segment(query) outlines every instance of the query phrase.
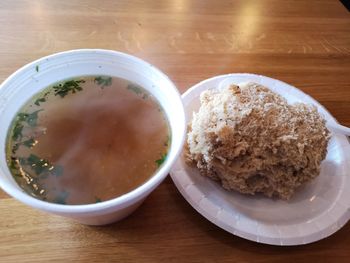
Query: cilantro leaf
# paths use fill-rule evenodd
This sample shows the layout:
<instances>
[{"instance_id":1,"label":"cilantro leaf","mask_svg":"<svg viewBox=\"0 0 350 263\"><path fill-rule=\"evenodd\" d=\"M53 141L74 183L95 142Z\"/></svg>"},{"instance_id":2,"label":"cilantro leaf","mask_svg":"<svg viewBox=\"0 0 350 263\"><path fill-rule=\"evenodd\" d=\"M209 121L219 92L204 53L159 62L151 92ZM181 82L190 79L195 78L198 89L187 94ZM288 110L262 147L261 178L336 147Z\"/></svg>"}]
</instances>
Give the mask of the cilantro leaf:
<instances>
[{"instance_id":1,"label":"cilantro leaf","mask_svg":"<svg viewBox=\"0 0 350 263\"><path fill-rule=\"evenodd\" d=\"M46 98L44 97L40 98L38 98L34 103L35 105L40 106L40 103L46 102Z\"/></svg>"},{"instance_id":2,"label":"cilantro leaf","mask_svg":"<svg viewBox=\"0 0 350 263\"><path fill-rule=\"evenodd\" d=\"M85 80L69 80L62 84L59 84L55 86L53 86L55 96L59 95L62 99L63 98L70 93L75 93L82 90L82 88L80 85L81 83L85 83Z\"/></svg>"},{"instance_id":3,"label":"cilantro leaf","mask_svg":"<svg viewBox=\"0 0 350 263\"><path fill-rule=\"evenodd\" d=\"M26 160L26 164L30 166L35 172L38 175L42 174L48 171L51 165L49 163L46 159L43 159L33 154L30 154L28 158Z\"/></svg>"},{"instance_id":4,"label":"cilantro leaf","mask_svg":"<svg viewBox=\"0 0 350 263\"><path fill-rule=\"evenodd\" d=\"M22 138L23 137L22 132L22 131L24 127L20 122L17 122L14 127L13 129L12 138L14 141L18 141L17 140Z\"/></svg>"},{"instance_id":5,"label":"cilantro leaf","mask_svg":"<svg viewBox=\"0 0 350 263\"><path fill-rule=\"evenodd\" d=\"M37 125L38 114L41 110L42 111L44 110L42 109L35 111L29 114L27 114L27 117L25 121L26 121L29 126L34 127Z\"/></svg>"},{"instance_id":6,"label":"cilantro leaf","mask_svg":"<svg viewBox=\"0 0 350 263\"><path fill-rule=\"evenodd\" d=\"M20 122L28 120L27 119L29 114L25 113L19 113L17 116L17 120Z\"/></svg>"},{"instance_id":7,"label":"cilantro leaf","mask_svg":"<svg viewBox=\"0 0 350 263\"><path fill-rule=\"evenodd\" d=\"M163 163L164 163L167 157L167 153L163 154L162 154L160 159L159 159L155 161L159 168Z\"/></svg>"},{"instance_id":8,"label":"cilantro leaf","mask_svg":"<svg viewBox=\"0 0 350 263\"><path fill-rule=\"evenodd\" d=\"M143 91L141 87L135 84L129 84L127 87L127 89L133 92L138 95L143 93Z\"/></svg>"},{"instance_id":9,"label":"cilantro leaf","mask_svg":"<svg viewBox=\"0 0 350 263\"><path fill-rule=\"evenodd\" d=\"M31 138L27 140L22 142L21 144L29 148L32 148L37 142L35 139Z\"/></svg>"},{"instance_id":10,"label":"cilantro leaf","mask_svg":"<svg viewBox=\"0 0 350 263\"><path fill-rule=\"evenodd\" d=\"M9 164L9 168L12 170L13 170L17 169L18 163L18 161L15 157L11 156L10 160L7 160L8 164Z\"/></svg>"},{"instance_id":11,"label":"cilantro leaf","mask_svg":"<svg viewBox=\"0 0 350 263\"><path fill-rule=\"evenodd\" d=\"M99 76L94 79L94 80L102 89L107 86L110 86L112 83L112 77L106 76Z\"/></svg>"}]
</instances>

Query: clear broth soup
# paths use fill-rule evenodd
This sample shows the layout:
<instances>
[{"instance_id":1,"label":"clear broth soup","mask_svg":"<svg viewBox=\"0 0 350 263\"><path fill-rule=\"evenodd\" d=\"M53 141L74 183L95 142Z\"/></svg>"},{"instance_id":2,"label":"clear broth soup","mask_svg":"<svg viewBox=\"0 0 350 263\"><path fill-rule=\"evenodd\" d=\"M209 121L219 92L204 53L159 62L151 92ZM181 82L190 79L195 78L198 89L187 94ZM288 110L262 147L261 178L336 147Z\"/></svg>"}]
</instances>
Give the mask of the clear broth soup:
<instances>
[{"instance_id":1,"label":"clear broth soup","mask_svg":"<svg viewBox=\"0 0 350 263\"><path fill-rule=\"evenodd\" d=\"M8 166L15 180L24 191L36 198L54 203L65 204L89 204L111 199L122 195L136 188L148 180L159 168L165 160L170 146L170 129L164 112L154 96L138 85L124 79L106 76L84 76L58 83L47 88L29 100L19 111L13 121L7 136L7 158Z\"/></svg>"}]
</instances>

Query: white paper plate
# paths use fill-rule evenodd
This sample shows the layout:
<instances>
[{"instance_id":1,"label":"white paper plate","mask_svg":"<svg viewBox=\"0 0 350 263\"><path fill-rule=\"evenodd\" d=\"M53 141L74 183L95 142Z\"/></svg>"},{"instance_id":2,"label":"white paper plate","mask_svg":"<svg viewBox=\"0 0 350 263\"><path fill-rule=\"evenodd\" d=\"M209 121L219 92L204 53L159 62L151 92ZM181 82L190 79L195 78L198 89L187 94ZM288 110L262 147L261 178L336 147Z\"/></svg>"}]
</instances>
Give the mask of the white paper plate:
<instances>
[{"instance_id":1,"label":"white paper plate","mask_svg":"<svg viewBox=\"0 0 350 263\"><path fill-rule=\"evenodd\" d=\"M184 197L196 210L213 223L225 230L233 234L252 241L276 245L297 245L310 243L325 238L340 229L350 219L350 184L349 180L350 164L350 144L345 136L332 134L328 147L328 153L326 159L322 162L320 175L313 181L299 190L291 201L273 200L260 196L249 196L224 190L218 183L200 175L197 168L187 166L182 155L176 162L171 171L171 176L178 189ZM228 77L232 79L233 83L237 83L250 80L266 86L285 97L290 103L297 102L311 103L317 106L320 113L324 115L327 121L335 122L334 117L316 101L296 88L277 80L252 74L229 74L207 79L195 85L182 96L185 108L187 121L191 120L193 111L197 111L200 105L199 96L202 91L217 87L222 80Z\"/></svg>"}]
</instances>

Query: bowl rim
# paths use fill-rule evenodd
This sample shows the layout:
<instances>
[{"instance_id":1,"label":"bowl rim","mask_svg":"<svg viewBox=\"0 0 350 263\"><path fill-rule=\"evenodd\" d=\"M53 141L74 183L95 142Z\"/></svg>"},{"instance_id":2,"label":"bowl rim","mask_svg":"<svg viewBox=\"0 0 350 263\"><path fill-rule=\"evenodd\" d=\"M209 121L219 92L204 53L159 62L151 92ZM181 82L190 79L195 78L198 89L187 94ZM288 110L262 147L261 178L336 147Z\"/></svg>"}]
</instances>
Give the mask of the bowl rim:
<instances>
[{"instance_id":1,"label":"bowl rim","mask_svg":"<svg viewBox=\"0 0 350 263\"><path fill-rule=\"evenodd\" d=\"M122 57L144 66L149 67L168 82L169 86L177 95L173 97L180 106L177 110L183 120L181 134L177 133L176 136L180 136L179 145L174 147L174 154L172 158L167 158L164 164L148 180L131 191L118 197L97 203L74 205L50 203L33 197L23 191L12 186L0 179L0 188L8 194L18 200L32 207L49 212L65 214L87 214L92 215L96 213L110 212L111 208L115 210L124 208L129 206L144 198L165 179L169 172L171 167L179 156L185 140L186 130L186 121L184 108L180 93L168 76L155 66L135 56L119 51L104 49L73 49L52 54L42 57L24 65L18 69L3 81L0 86L0 90L2 89L23 73L33 69L37 65L48 60L52 60L64 56L68 56L78 54L86 54L97 53L114 57Z\"/></svg>"}]
</instances>

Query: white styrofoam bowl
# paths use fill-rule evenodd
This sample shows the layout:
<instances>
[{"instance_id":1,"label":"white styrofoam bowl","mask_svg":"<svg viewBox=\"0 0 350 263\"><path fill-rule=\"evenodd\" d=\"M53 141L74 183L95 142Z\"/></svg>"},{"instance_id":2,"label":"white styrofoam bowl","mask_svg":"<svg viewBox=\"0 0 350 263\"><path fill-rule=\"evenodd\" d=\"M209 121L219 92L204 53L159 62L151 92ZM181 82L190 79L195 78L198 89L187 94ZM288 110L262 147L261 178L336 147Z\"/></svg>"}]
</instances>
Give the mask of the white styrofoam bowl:
<instances>
[{"instance_id":1,"label":"white styrofoam bowl","mask_svg":"<svg viewBox=\"0 0 350 263\"><path fill-rule=\"evenodd\" d=\"M101 225L118 221L133 212L143 201L164 179L181 151L184 142L186 127L184 110L180 95L175 86L165 74L147 62L130 55L116 51L92 49L81 49L58 53L37 60L22 67L5 80L0 87L0 187L7 193L18 200L37 209L75 219L84 224ZM138 84L155 96L162 106L168 118L172 135L171 147L166 160L161 169L146 182L134 190L124 195L101 203L82 205L67 205L55 204L35 199L23 191L14 180L7 166L5 152L7 131L14 117L23 104L36 93L50 85L65 79L85 75L107 75L127 79Z\"/></svg>"}]
</instances>

